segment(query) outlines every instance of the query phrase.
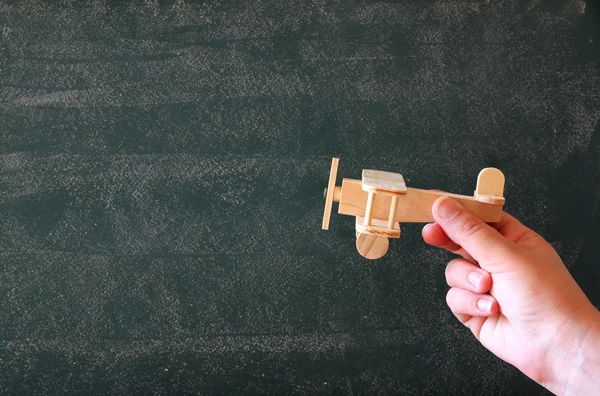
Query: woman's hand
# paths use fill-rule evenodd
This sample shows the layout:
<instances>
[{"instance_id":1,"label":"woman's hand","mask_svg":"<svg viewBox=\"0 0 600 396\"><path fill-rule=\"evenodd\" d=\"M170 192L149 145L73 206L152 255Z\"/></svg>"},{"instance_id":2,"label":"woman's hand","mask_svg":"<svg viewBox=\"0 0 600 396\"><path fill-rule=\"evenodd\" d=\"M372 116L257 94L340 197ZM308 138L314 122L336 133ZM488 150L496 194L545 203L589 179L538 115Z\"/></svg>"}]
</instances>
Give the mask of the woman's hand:
<instances>
[{"instance_id":1,"label":"woman's hand","mask_svg":"<svg viewBox=\"0 0 600 396\"><path fill-rule=\"evenodd\" d=\"M571 276L556 252L544 239L509 215L504 213L498 223L487 225L450 198L442 197L435 202L432 210L435 222L423 228L423 238L429 244L446 249L462 257L451 261L446 268L446 281L451 288L447 295L447 303L458 319L471 330L477 339L495 355L520 369L525 374L553 392L561 394L600 394L600 314L590 302Z\"/></svg>"}]
</instances>

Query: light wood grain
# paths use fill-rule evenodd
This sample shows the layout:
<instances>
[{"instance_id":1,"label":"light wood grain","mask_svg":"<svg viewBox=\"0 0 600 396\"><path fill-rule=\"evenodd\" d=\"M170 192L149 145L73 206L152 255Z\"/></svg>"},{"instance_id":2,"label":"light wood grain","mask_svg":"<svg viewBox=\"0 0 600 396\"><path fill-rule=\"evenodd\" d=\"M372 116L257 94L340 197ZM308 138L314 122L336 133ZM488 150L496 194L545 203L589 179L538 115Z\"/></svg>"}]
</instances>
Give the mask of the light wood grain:
<instances>
[{"instance_id":1,"label":"light wood grain","mask_svg":"<svg viewBox=\"0 0 600 396\"><path fill-rule=\"evenodd\" d=\"M395 222L391 228L388 228L388 224L387 221L377 219L373 219L371 225L366 225L363 217L356 217L356 221L355 228L357 232L376 235L383 236L390 238L399 238L401 232L399 223Z\"/></svg>"},{"instance_id":2,"label":"light wood grain","mask_svg":"<svg viewBox=\"0 0 600 396\"><path fill-rule=\"evenodd\" d=\"M374 170L366 169L362 171L362 190L369 192L373 192L384 195L392 195L405 193L407 188L403 178L401 174Z\"/></svg>"},{"instance_id":3,"label":"light wood grain","mask_svg":"<svg viewBox=\"0 0 600 396\"><path fill-rule=\"evenodd\" d=\"M322 230L328 230L329 226L332 208L334 198L335 190L335 186L339 161L339 158L333 158L332 162L327 190L327 194L326 199L323 219L322 226Z\"/></svg>"},{"instance_id":4,"label":"light wood grain","mask_svg":"<svg viewBox=\"0 0 600 396\"><path fill-rule=\"evenodd\" d=\"M505 180L504 174L499 169L493 168L485 168L478 174L477 185L474 195L474 197L477 201L492 204L500 205L504 204L505 200L503 196Z\"/></svg>"},{"instance_id":5,"label":"light wood grain","mask_svg":"<svg viewBox=\"0 0 600 396\"><path fill-rule=\"evenodd\" d=\"M372 192L368 192L367 200L365 209L364 220L364 224L368 226L371 225L372 215L372 208L374 201L375 197L375 193L371 191Z\"/></svg>"},{"instance_id":6,"label":"light wood grain","mask_svg":"<svg viewBox=\"0 0 600 396\"><path fill-rule=\"evenodd\" d=\"M491 195L479 194L476 190L474 194L474 199L479 202L485 203L493 205L498 205L502 206L505 202L505 198Z\"/></svg>"},{"instance_id":7,"label":"light wood grain","mask_svg":"<svg viewBox=\"0 0 600 396\"><path fill-rule=\"evenodd\" d=\"M392 196L392 200L390 205L390 209L388 217L388 221L387 228L392 229L393 229L395 220L395 216L397 211L398 201L398 197L399 196L396 195Z\"/></svg>"},{"instance_id":8,"label":"light wood grain","mask_svg":"<svg viewBox=\"0 0 600 396\"><path fill-rule=\"evenodd\" d=\"M502 205L492 205L479 202L472 197L436 191L407 188L407 193L398 195L398 205L395 217L395 222L433 222L431 208L435 200L442 196L450 196L485 222L496 222L500 220L502 209ZM342 183L342 193L338 213L360 217L364 216L368 193L362 190L362 181L345 178ZM392 196L378 195L372 207L372 215L374 219L388 220Z\"/></svg>"},{"instance_id":9,"label":"light wood grain","mask_svg":"<svg viewBox=\"0 0 600 396\"><path fill-rule=\"evenodd\" d=\"M378 259L385 255L389 247L389 241L386 237L362 233L358 233L356 241L356 247L358 252L364 257L371 260Z\"/></svg>"},{"instance_id":10,"label":"light wood grain","mask_svg":"<svg viewBox=\"0 0 600 396\"><path fill-rule=\"evenodd\" d=\"M333 202L339 202L341 198L341 187L339 186L335 186L334 191Z\"/></svg>"}]
</instances>

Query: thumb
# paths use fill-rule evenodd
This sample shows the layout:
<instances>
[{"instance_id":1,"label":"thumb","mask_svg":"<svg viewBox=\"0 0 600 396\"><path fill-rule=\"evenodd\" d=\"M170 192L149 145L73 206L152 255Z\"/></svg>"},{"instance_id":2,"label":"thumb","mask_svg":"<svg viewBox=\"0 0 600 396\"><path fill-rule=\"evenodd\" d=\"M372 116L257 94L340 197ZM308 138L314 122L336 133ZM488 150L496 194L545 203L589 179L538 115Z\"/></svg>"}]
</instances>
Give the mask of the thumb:
<instances>
[{"instance_id":1,"label":"thumb","mask_svg":"<svg viewBox=\"0 0 600 396\"><path fill-rule=\"evenodd\" d=\"M491 272L498 271L497 264L510 262L516 252L516 245L504 237L496 230L468 211L461 205L449 197L441 197L434 202L432 209L432 213L435 220L442 228L450 239L459 245L469 253L479 264L483 268Z\"/></svg>"}]
</instances>

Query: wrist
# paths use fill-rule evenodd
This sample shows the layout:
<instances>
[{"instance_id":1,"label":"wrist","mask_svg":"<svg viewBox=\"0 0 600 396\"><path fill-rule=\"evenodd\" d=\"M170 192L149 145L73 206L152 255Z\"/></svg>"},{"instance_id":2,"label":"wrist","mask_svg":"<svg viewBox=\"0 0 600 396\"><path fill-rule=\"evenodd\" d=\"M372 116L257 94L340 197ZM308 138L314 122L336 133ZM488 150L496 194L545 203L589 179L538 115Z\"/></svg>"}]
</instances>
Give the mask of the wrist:
<instances>
[{"instance_id":1,"label":"wrist","mask_svg":"<svg viewBox=\"0 0 600 396\"><path fill-rule=\"evenodd\" d=\"M576 317L572 317L561 330L556 333L556 342L548 349L548 372L552 374L540 383L549 390L558 395L581 395L594 394L600 386L600 312L590 305Z\"/></svg>"}]
</instances>

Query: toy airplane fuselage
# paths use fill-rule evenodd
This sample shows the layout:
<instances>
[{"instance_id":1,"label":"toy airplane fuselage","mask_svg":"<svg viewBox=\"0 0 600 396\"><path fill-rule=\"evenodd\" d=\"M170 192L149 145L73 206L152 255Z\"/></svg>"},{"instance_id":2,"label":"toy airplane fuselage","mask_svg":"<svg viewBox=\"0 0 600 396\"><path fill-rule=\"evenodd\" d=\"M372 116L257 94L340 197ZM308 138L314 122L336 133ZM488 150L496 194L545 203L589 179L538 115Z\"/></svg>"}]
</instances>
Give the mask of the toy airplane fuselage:
<instances>
[{"instance_id":1,"label":"toy airplane fuselage","mask_svg":"<svg viewBox=\"0 0 600 396\"><path fill-rule=\"evenodd\" d=\"M503 194L505 177L502 172L495 168L485 168L479 174L475 191L473 196L458 195L440 191L411 188L406 187L402 175L395 173L363 169L362 180L343 179L341 187L335 185L339 158L333 158L328 186L324 193L326 200L322 228L328 230L333 202L339 202L338 213L356 217L356 248L362 256L369 259L376 259L385 255L389 246L388 238L400 238L400 222L430 222L434 220L431 211L434 201L441 196L449 196L485 222L498 222L500 218L505 200Z\"/></svg>"}]
</instances>

